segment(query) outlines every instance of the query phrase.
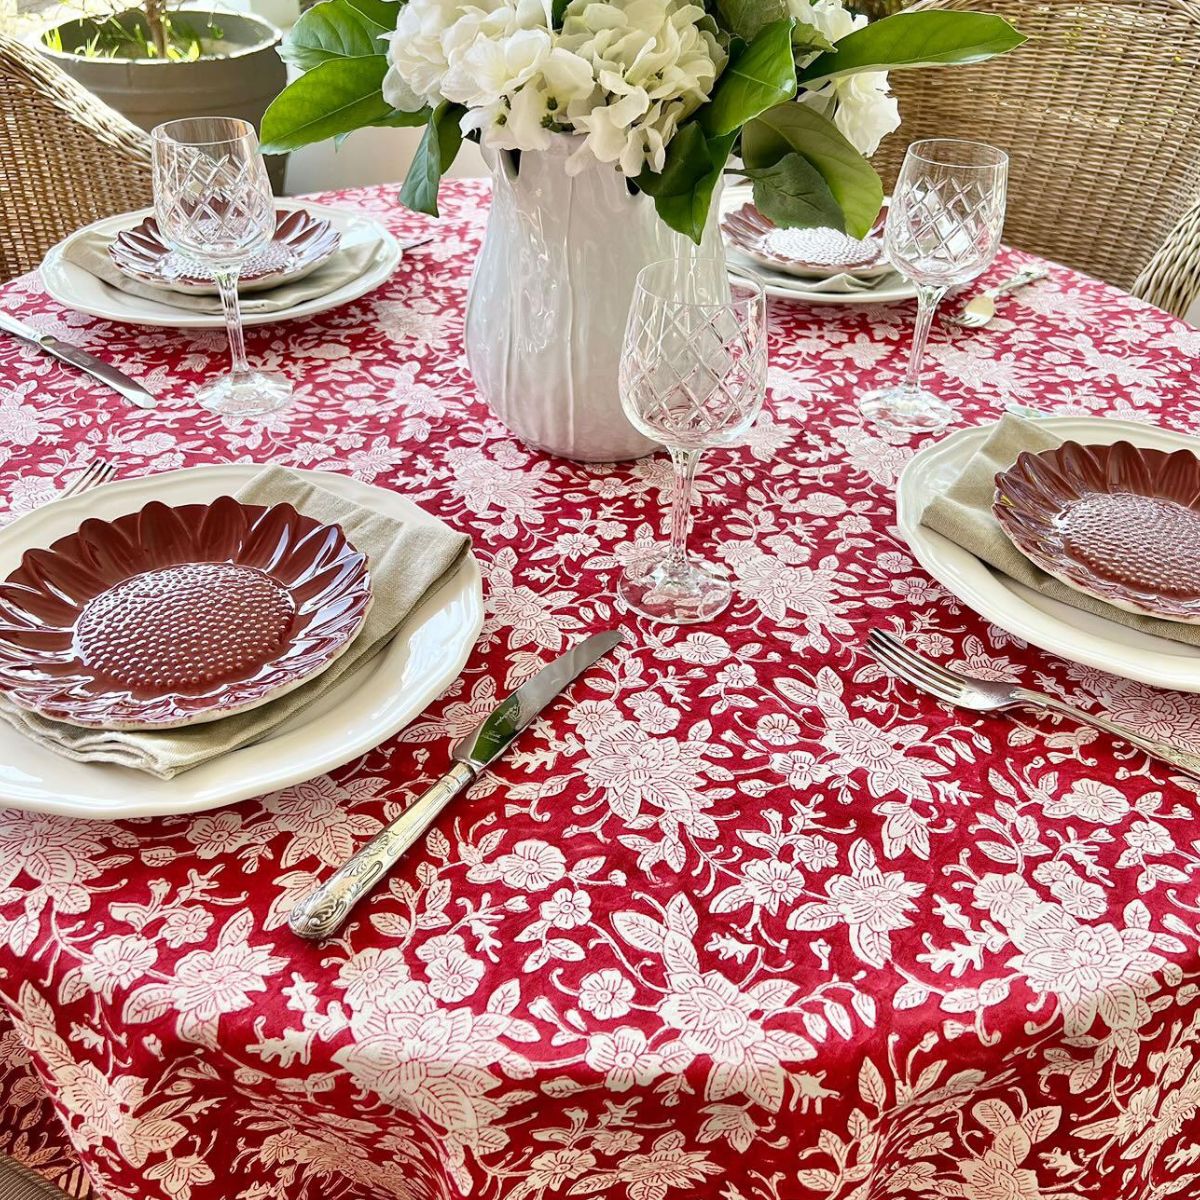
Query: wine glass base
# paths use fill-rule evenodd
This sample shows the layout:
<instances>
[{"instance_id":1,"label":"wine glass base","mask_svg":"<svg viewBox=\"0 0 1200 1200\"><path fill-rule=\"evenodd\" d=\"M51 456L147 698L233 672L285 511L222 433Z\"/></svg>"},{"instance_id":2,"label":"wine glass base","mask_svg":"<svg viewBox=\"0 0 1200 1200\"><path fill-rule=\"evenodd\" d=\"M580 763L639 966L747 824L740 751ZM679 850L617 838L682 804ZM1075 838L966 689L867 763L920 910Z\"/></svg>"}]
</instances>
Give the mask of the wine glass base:
<instances>
[{"instance_id":1,"label":"wine glass base","mask_svg":"<svg viewBox=\"0 0 1200 1200\"><path fill-rule=\"evenodd\" d=\"M251 371L234 375L228 375L201 390L197 396L198 402L207 410L227 416L250 416L263 415L280 410L291 401L293 392L291 383L286 377L278 373Z\"/></svg>"},{"instance_id":2,"label":"wine glass base","mask_svg":"<svg viewBox=\"0 0 1200 1200\"><path fill-rule=\"evenodd\" d=\"M672 624L693 624L708 621L724 610L732 599L732 584L722 570L710 564L689 560L681 566L670 563L668 547L655 547L653 551L627 565L618 585L618 594L631 609L652 620Z\"/></svg>"},{"instance_id":3,"label":"wine glass base","mask_svg":"<svg viewBox=\"0 0 1200 1200\"><path fill-rule=\"evenodd\" d=\"M926 390L899 385L870 392L859 398L858 405L863 415L876 424L894 430L904 432L927 432L942 430L956 418L956 411L934 394Z\"/></svg>"}]
</instances>

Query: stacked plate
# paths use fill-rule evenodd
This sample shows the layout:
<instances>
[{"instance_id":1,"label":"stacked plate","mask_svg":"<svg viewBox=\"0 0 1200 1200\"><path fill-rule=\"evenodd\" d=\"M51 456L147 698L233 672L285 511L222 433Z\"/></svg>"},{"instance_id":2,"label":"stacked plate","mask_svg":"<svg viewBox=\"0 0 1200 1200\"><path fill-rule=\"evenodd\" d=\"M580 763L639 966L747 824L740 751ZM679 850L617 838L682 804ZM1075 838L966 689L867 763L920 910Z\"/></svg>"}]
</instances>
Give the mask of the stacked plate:
<instances>
[{"instance_id":1,"label":"stacked plate","mask_svg":"<svg viewBox=\"0 0 1200 1200\"><path fill-rule=\"evenodd\" d=\"M8 704L36 719L87 732L180 730L249 712L316 678L349 649L360 632L373 599L368 563L338 525L324 525L287 505L249 506L231 498L262 470L249 464L184 470L112 484L41 507L0 531L0 689ZM264 736L166 779L124 766L72 760L0 721L0 805L89 817L117 818L193 811L237 801L311 778L366 752L402 728L458 676L483 622L479 566L469 554L416 607L390 642ZM296 472L339 498L416 526L437 522L398 494L325 472Z\"/></svg>"},{"instance_id":2,"label":"stacked plate","mask_svg":"<svg viewBox=\"0 0 1200 1200\"><path fill-rule=\"evenodd\" d=\"M215 301L199 312L194 305L171 304L171 296L216 298L216 288L210 272L202 265L172 251L164 244L150 209L109 217L79 230L49 250L40 269L46 290L64 305L102 319L171 328L224 329L224 320ZM249 299L266 302L276 289L291 286L323 269L336 280L326 289L308 288L304 297L282 305L244 303L242 320L248 325L313 316L363 296L387 280L403 257L400 245L380 223L355 213L318 204L280 206L273 243L242 270L238 291ZM89 247L102 244L106 252L91 270ZM344 280L337 268L353 263L353 272ZM121 285L124 279L141 286L131 291Z\"/></svg>"},{"instance_id":3,"label":"stacked plate","mask_svg":"<svg viewBox=\"0 0 1200 1200\"><path fill-rule=\"evenodd\" d=\"M895 271L885 257L879 229L874 230L865 239L854 239L835 229L779 229L755 207L751 188L747 184L728 188L721 198L721 223L730 267L741 268L762 280L768 296L826 305L857 305L891 303L913 299L917 289Z\"/></svg>"},{"instance_id":4,"label":"stacked plate","mask_svg":"<svg viewBox=\"0 0 1200 1200\"><path fill-rule=\"evenodd\" d=\"M1122 612L1190 627L1200 623L1200 440L1165 429L1116 419L1063 417L1038 420L1038 428L1062 441L1058 448L1021 455L1013 467L997 475L993 515L1016 549L1033 564L1093 603L1078 608L1016 582L920 521L931 500L945 492L994 430L994 425L963 430L918 452L903 473L897 488L898 528L924 569L978 614L1009 632L1055 655L1144 683L1187 692L1200 692L1200 646L1170 637L1170 626L1157 625L1156 632L1115 618Z\"/></svg>"}]
</instances>

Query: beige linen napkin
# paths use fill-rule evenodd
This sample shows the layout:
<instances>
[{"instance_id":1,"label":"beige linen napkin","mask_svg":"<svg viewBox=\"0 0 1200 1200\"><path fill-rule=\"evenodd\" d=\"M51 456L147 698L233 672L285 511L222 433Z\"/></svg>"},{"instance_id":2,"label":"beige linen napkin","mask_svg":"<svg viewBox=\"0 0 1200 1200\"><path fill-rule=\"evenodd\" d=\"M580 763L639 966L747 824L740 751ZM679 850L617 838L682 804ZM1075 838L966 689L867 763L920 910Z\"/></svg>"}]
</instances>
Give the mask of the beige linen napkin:
<instances>
[{"instance_id":1,"label":"beige linen napkin","mask_svg":"<svg viewBox=\"0 0 1200 1200\"><path fill-rule=\"evenodd\" d=\"M371 240L340 248L317 270L298 280L264 291L240 295L240 306L244 315L251 315L278 312L325 295L360 277L374 261L384 247L382 241ZM127 276L116 267L108 253L111 236L93 232L69 240L63 250L63 258L117 290L170 307L205 314L219 315L223 310L217 295L191 295L143 283Z\"/></svg>"},{"instance_id":2,"label":"beige linen napkin","mask_svg":"<svg viewBox=\"0 0 1200 1200\"><path fill-rule=\"evenodd\" d=\"M787 289L801 298L805 295L867 293L880 288L893 286L900 277L893 271L865 280L846 274L839 274L820 279L808 279L771 269L732 248L727 246L727 257L736 266L740 266L760 277L764 282Z\"/></svg>"},{"instance_id":3,"label":"beige linen napkin","mask_svg":"<svg viewBox=\"0 0 1200 1200\"><path fill-rule=\"evenodd\" d=\"M1077 591L1038 568L1016 549L992 514L996 474L1010 467L1024 450L1035 453L1058 446L1062 442L1039 423L1007 413L950 487L925 508L920 523L938 532L1001 573L1047 597L1145 633L1192 645L1200 645L1200 627L1133 614Z\"/></svg>"},{"instance_id":4,"label":"beige linen napkin","mask_svg":"<svg viewBox=\"0 0 1200 1200\"><path fill-rule=\"evenodd\" d=\"M330 493L286 469L268 466L237 494L237 498L251 504L291 503L297 510L324 523L339 524L355 547L368 555L374 601L363 627L350 648L319 676L292 692L258 708L206 724L154 732L85 729L50 720L17 708L0 695L0 719L44 746L75 760L115 763L167 779L222 754L261 739L285 720L306 707L346 676L366 664L398 631L418 602L447 577L469 550L469 539L439 522L418 524L391 518Z\"/></svg>"}]
</instances>

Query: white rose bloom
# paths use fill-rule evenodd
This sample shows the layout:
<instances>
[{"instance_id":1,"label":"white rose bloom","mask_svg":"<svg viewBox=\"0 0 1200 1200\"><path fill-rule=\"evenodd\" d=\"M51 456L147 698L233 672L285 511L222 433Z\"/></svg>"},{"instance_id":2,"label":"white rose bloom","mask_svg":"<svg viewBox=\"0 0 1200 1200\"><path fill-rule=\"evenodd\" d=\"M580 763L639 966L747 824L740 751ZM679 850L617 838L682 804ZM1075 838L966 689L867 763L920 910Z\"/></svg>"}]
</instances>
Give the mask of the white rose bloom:
<instances>
[{"instance_id":1,"label":"white rose bloom","mask_svg":"<svg viewBox=\"0 0 1200 1200\"><path fill-rule=\"evenodd\" d=\"M889 92L887 72L868 72L833 81L814 91L801 91L799 98L831 119L843 135L859 152L868 157L876 151L881 139L901 125L897 101ZM789 0L789 10L798 20L815 28L830 41L837 41L867 24L866 16L854 16L846 10L841 0Z\"/></svg>"},{"instance_id":2,"label":"white rose bloom","mask_svg":"<svg viewBox=\"0 0 1200 1200\"><path fill-rule=\"evenodd\" d=\"M706 16L702 7L677 0L573 0L566 10L559 45L591 65L599 89L571 105L567 111L574 129L586 135L584 146L572 157L568 170L580 171L588 155L617 165L626 176L636 176L646 165L657 172L664 166L666 145L680 122L708 98L727 58L713 35L697 25Z\"/></svg>"},{"instance_id":3,"label":"white rose bloom","mask_svg":"<svg viewBox=\"0 0 1200 1200\"><path fill-rule=\"evenodd\" d=\"M884 137L898 128L901 123L897 100L888 91L888 77L886 72L869 72L848 77L834 83L837 105L833 119L837 127L852 145L867 157L873 155Z\"/></svg>"}]
</instances>

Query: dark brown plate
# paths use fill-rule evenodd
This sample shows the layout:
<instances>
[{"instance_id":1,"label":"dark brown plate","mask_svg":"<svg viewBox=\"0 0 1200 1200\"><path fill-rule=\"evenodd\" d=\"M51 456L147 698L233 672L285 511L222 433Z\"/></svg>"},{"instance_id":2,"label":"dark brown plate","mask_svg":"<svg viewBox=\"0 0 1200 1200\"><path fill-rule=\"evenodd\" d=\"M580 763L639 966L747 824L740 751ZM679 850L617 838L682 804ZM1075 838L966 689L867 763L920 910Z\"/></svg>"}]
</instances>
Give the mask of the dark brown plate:
<instances>
[{"instance_id":1,"label":"dark brown plate","mask_svg":"<svg viewBox=\"0 0 1200 1200\"><path fill-rule=\"evenodd\" d=\"M303 278L327 261L339 247L340 236L327 219L315 217L303 209L278 210L276 230L272 242L262 251L243 264L239 271L238 286L240 292L262 291ZM218 290L210 268L167 247L152 215L133 228L122 231L108 247L110 258L123 273L142 282L190 294L216 294Z\"/></svg>"},{"instance_id":2,"label":"dark brown plate","mask_svg":"<svg viewBox=\"0 0 1200 1200\"><path fill-rule=\"evenodd\" d=\"M882 274L892 268L885 257L882 241L873 235L863 239L854 239L832 228L782 229L777 227L751 203L725 216L722 228L729 242L757 262L783 272L804 277L827 278L836 274L846 274L860 279Z\"/></svg>"},{"instance_id":3,"label":"dark brown plate","mask_svg":"<svg viewBox=\"0 0 1200 1200\"><path fill-rule=\"evenodd\" d=\"M76 533L24 555L21 566L0 586L0 689L16 705L69 724L110 729L161 729L209 721L255 707L296 688L331 665L358 634L372 601L366 558L348 541L340 527L322 524L285 504L270 507L245 505L226 495L211 503L169 507L157 501L115 521L85 520Z\"/></svg>"},{"instance_id":4,"label":"dark brown plate","mask_svg":"<svg viewBox=\"0 0 1200 1200\"><path fill-rule=\"evenodd\" d=\"M1140 448L1127 442L1087 446L1068 441L1054 450L1022 454L1012 468L997 475L994 514L1014 545L1033 563L1075 589L1128 611L1189 624L1200 624L1200 460L1189 450L1170 452Z\"/></svg>"}]
</instances>

